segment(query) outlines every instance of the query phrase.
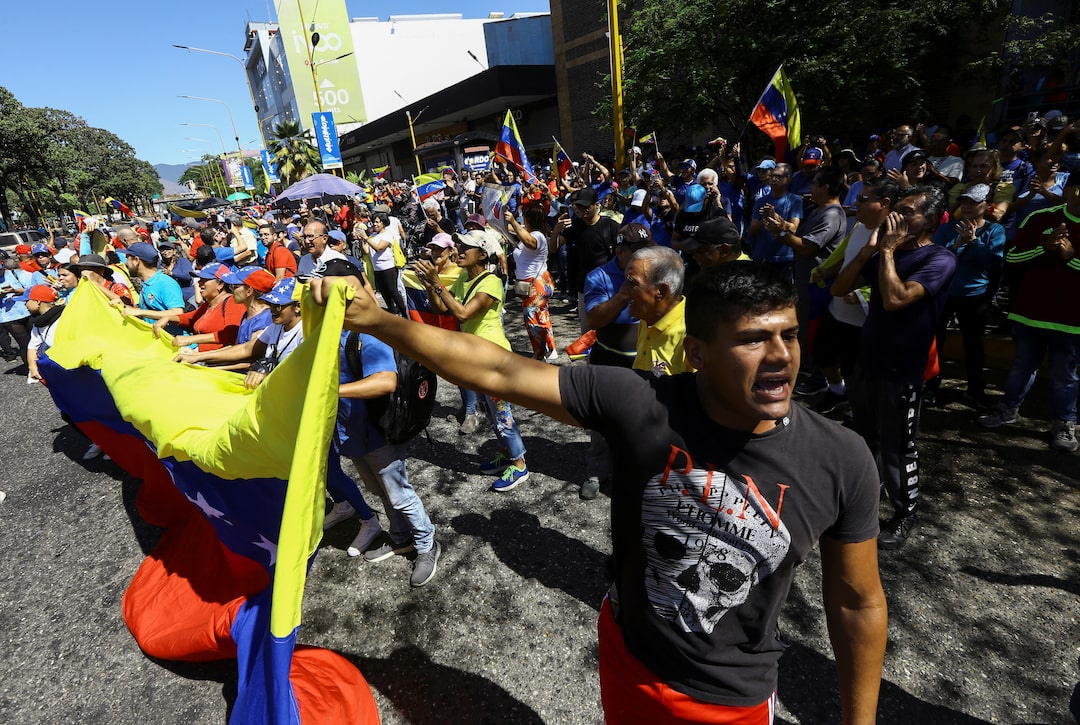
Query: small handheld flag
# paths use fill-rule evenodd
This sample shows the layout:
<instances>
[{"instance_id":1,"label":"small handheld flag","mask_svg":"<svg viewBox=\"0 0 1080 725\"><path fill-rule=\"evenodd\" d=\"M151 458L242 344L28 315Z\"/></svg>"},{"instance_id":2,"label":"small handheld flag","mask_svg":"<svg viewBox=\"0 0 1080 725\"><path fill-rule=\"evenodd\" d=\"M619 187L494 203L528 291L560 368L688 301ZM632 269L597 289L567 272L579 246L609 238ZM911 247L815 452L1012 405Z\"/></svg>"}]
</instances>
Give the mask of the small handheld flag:
<instances>
[{"instance_id":1,"label":"small handheld flag","mask_svg":"<svg viewBox=\"0 0 1080 725\"><path fill-rule=\"evenodd\" d=\"M643 145L644 144L651 144L655 145L656 141L655 132L650 132L644 136L639 139L638 143Z\"/></svg>"},{"instance_id":2,"label":"small handheld flag","mask_svg":"<svg viewBox=\"0 0 1080 725\"><path fill-rule=\"evenodd\" d=\"M441 175L433 174L426 174L414 177L414 181L419 200L422 202L444 190L446 186L442 180Z\"/></svg>"},{"instance_id":3,"label":"small handheld flag","mask_svg":"<svg viewBox=\"0 0 1080 725\"><path fill-rule=\"evenodd\" d=\"M554 144L552 160L552 166L556 173L558 179L565 179L573 170L573 164L571 159L558 141L554 139Z\"/></svg>"}]
</instances>

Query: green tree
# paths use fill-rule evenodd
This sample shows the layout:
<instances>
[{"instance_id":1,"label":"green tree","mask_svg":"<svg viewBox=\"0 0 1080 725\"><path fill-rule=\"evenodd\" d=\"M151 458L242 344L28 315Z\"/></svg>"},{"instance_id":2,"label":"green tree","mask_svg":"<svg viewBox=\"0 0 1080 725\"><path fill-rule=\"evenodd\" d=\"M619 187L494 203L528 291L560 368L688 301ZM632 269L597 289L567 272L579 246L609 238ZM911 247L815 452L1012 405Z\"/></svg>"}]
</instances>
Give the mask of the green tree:
<instances>
[{"instance_id":1,"label":"green tree","mask_svg":"<svg viewBox=\"0 0 1080 725\"><path fill-rule=\"evenodd\" d=\"M278 173L284 185L288 186L310 175L321 171L321 158L317 149L313 144L310 132L303 130L297 121L284 121L273 128L273 138L269 143L269 150L278 169Z\"/></svg>"},{"instance_id":2,"label":"green tree","mask_svg":"<svg viewBox=\"0 0 1080 725\"><path fill-rule=\"evenodd\" d=\"M992 64L977 68L962 61L968 48L1001 47L1011 4L1010 0L925 0L917 5L901 3L871 3L840 0L829 3L782 0L684 0L676 4L665 0L626 0L624 36L626 116L638 126L691 134L708 127L726 127L738 134L776 68L782 63L800 101L804 129L842 133L919 117L932 108L936 90L959 74L979 72L979 80L996 86Z\"/></svg>"},{"instance_id":3,"label":"green tree","mask_svg":"<svg viewBox=\"0 0 1080 725\"><path fill-rule=\"evenodd\" d=\"M33 174L42 170L41 161L47 150L45 137L32 114L4 87L0 87L0 210L5 226L11 227L13 219L9 191L17 199L20 205L34 216L33 205L26 192L25 181Z\"/></svg>"}]
</instances>

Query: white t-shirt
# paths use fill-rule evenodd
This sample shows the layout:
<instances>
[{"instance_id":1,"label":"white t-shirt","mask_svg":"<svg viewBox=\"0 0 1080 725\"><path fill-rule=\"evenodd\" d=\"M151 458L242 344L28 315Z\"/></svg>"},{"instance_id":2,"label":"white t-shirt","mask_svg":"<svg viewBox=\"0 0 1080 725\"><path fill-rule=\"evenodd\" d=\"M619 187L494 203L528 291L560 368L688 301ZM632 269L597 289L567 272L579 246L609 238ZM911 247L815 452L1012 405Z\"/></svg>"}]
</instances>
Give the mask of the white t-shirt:
<instances>
[{"instance_id":1,"label":"white t-shirt","mask_svg":"<svg viewBox=\"0 0 1080 725\"><path fill-rule=\"evenodd\" d=\"M260 332L258 339L266 345L265 357L273 359L279 363L283 361L285 357L299 346L303 340L303 324L298 320L291 330L285 330L283 325L275 323L271 324Z\"/></svg>"},{"instance_id":2,"label":"white t-shirt","mask_svg":"<svg viewBox=\"0 0 1080 725\"><path fill-rule=\"evenodd\" d=\"M531 249L519 240L513 252L516 269L517 280L529 280L535 278L543 273L547 267L548 246L546 237L539 231L530 232L537 243L536 249Z\"/></svg>"},{"instance_id":3,"label":"white t-shirt","mask_svg":"<svg viewBox=\"0 0 1080 725\"><path fill-rule=\"evenodd\" d=\"M382 251L377 251L369 242L369 247L372 263L374 270L379 271L388 270L396 267L393 251L393 244L398 237L397 233L391 227L387 227L381 232L370 238L381 243L390 242Z\"/></svg>"},{"instance_id":4,"label":"white t-shirt","mask_svg":"<svg viewBox=\"0 0 1080 725\"><path fill-rule=\"evenodd\" d=\"M843 297L834 297L829 304L829 310L838 321L861 328L865 324L868 308L868 301L857 289L854 293L860 302L854 304L847 302ZM851 232L845 252L841 270L853 261L861 249L865 246L869 239L871 230L857 221Z\"/></svg>"},{"instance_id":5,"label":"white t-shirt","mask_svg":"<svg viewBox=\"0 0 1080 725\"><path fill-rule=\"evenodd\" d=\"M935 169L944 176L958 180L963 178L964 172L964 160L959 157L949 155L941 157L929 157L929 160Z\"/></svg>"}]
</instances>

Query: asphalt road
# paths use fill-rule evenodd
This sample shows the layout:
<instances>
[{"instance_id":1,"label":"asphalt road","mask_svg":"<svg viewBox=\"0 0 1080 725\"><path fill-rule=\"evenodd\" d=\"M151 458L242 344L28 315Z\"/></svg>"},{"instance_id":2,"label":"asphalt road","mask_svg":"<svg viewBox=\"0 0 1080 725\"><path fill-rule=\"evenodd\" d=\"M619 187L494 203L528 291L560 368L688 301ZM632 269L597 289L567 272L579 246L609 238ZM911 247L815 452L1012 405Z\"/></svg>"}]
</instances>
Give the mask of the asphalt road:
<instances>
[{"instance_id":1,"label":"asphalt road","mask_svg":"<svg viewBox=\"0 0 1080 725\"><path fill-rule=\"evenodd\" d=\"M463 437L446 419L458 406L457 389L443 384L430 436L411 443L408 474L425 501L444 549L437 578L420 591L408 587L409 562L403 557L369 565L344 554L359 524L347 521L328 533L309 577L300 641L333 649L354 661L372 685L384 723L600 723L595 618L605 587L601 569L609 549L607 496L586 503L577 498L587 440L584 433L522 410L520 417L532 479L508 494L494 494L474 466L495 451L489 433ZM1067 700L1080 677L1080 557L1080 458L1046 449L1045 391L1040 380L1024 412L1032 416L1021 426L991 434L976 428L972 411L956 402L924 412L924 522L907 548L880 556L891 613L879 722L891 724L1070 723ZM225 723L235 688L235 662L194 665L154 661L142 654L121 620L120 599L134 571L161 533L141 522L132 504L139 485L108 461L82 462L87 442L60 420L45 389L27 383L9 364L0 366L0 430L6 431L0 467L0 628L0 723ZM822 614L818 562L812 557L797 576L781 625L792 645L781 662L778 723L809 725L839 721L834 669ZM573 340L576 318L555 307L559 344ZM516 350L528 350L517 315L511 313L507 325Z\"/></svg>"}]
</instances>

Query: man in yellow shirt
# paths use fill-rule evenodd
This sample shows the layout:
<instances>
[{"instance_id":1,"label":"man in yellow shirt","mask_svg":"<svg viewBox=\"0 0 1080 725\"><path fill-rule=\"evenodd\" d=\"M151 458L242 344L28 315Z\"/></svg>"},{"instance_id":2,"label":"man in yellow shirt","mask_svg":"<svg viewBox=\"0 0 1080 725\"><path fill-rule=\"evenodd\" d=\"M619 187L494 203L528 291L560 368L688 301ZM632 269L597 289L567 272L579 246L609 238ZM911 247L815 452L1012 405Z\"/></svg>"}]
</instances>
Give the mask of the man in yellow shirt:
<instances>
[{"instance_id":1,"label":"man in yellow shirt","mask_svg":"<svg viewBox=\"0 0 1080 725\"><path fill-rule=\"evenodd\" d=\"M685 299L682 294L685 275L683 263L678 253L670 248L657 246L645 248L635 252L625 271L624 289L629 297L628 310L631 316L639 319L637 346L637 355L633 364L634 369L651 371L657 377L695 371L686 358L683 347L685 335L684 309Z\"/></svg>"}]
</instances>

